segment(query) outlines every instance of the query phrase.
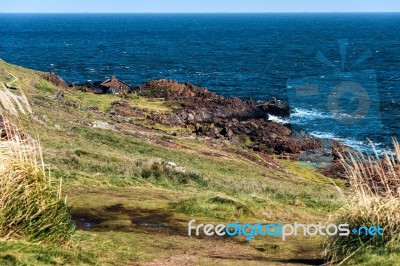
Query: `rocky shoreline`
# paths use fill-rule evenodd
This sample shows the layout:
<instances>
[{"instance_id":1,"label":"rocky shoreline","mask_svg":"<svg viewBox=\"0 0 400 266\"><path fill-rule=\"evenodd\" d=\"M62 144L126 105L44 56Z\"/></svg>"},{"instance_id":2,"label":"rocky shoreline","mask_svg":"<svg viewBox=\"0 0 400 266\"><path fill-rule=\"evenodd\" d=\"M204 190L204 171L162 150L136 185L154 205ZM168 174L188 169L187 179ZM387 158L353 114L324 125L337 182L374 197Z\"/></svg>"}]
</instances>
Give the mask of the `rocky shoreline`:
<instances>
[{"instance_id":1,"label":"rocky shoreline","mask_svg":"<svg viewBox=\"0 0 400 266\"><path fill-rule=\"evenodd\" d=\"M205 88L188 83L179 83L173 80L162 79L150 81L140 86L135 87L133 94L120 95L122 100L114 102L108 114L115 121L129 122L129 117L141 117L153 123L169 126L180 126L199 136L203 136L213 139L223 139L269 156L274 154L287 157L293 160L298 160L317 168L325 175L333 177L343 177L343 169L338 161L340 154L345 152L349 148L335 140L317 138L306 132L295 132L289 123L283 124L269 120L270 116L286 118L290 117L290 106L274 99L260 103L255 103L252 99L245 101L239 98L225 97L214 93ZM156 112L146 113L128 103L124 98L128 98L135 95L152 99L164 99L167 104L173 107L174 112ZM48 78L65 92L72 88L88 92L88 84L76 85L67 85L62 79L51 73Z\"/></svg>"},{"instance_id":2,"label":"rocky shoreline","mask_svg":"<svg viewBox=\"0 0 400 266\"><path fill-rule=\"evenodd\" d=\"M193 129L196 134L217 138L226 138L231 140L235 140L248 138L252 145L250 145L254 150L261 151L268 153L296 155L309 150L319 150L324 148L324 140L315 137L305 132L297 133L293 132L290 124L282 124L269 120L270 115L282 117L290 117L290 107L286 104L276 101L267 101L263 103L255 104L252 100L244 101L238 98L229 98L218 95L204 88L198 87L189 83L181 84L175 81L169 80L155 80L140 86L138 93L146 97L163 98L169 101L179 104L180 107L172 115L166 116L154 116L153 119L160 123L168 125L178 124L187 126ZM332 153L335 158L337 157L337 151L342 145L336 141L332 141Z\"/></svg>"}]
</instances>

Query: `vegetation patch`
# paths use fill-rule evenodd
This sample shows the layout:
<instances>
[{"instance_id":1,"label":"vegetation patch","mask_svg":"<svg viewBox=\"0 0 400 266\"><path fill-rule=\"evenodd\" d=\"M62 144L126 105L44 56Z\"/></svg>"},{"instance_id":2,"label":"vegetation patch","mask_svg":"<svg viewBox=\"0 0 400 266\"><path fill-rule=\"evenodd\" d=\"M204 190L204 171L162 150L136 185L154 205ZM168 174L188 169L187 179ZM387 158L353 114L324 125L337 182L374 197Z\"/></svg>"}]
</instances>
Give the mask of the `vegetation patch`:
<instances>
[{"instance_id":1,"label":"vegetation patch","mask_svg":"<svg viewBox=\"0 0 400 266\"><path fill-rule=\"evenodd\" d=\"M252 208L250 203L238 200L234 198L223 195L210 195L205 197L203 196L192 197L192 198L182 200L177 203L171 204L171 208L177 211L185 214L190 215L202 216L211 218L224 219L234 218L242 216L250 216L254 215Z\"/></svg>"},{"instance_id":2,"label":"vegetation patch","mask_svg":"<svg viewBox=\"0 0 400 266\"><path fill-rule=\"evenodd\" d=\"M0 141L0 236L7 239L21 239L33 242L43 242L64 244L69 240L74 231L74 225L70 218L69 208L61 198L61 194L51 182L50 177L46 174L46 170L44 166L37 163L42 160L38 156L40 149L35 141L21 135L11 136L5 141ZM15 128L13 132L18 132ZM2 121L6 121L4 117Z\"/></svg>"},{"instance_id":3,"label":"vegetation patch","mask_svg":"<svg viewBox=\"0 0 400 266\"><path fill-rule=\"evenodd\" d=\"M393 141L394 147L394 154L385 153L382 160L377 154L375 158L367 157L359 153L343 156L341 161L346 170L346 174L352 189L351 196L348 197L348 203L334 215L333 222L337 224L342 223L346 223L350 225L350 230L362 227L368 228L375 227L379 227L383 228L383 235L378 235L378 229L375 230L375 234L365 230L357 233L350 233L349 236L343 237L336 235L329 238L327 242L325 253L328 259L334 263L340 262L344 262L350 259L354 261L359 257L365 259L369 256L372 260L371 254L380 255L385 255L398 254L400 250L399 242L400 238L400 164L398 160L400 157L400 148L397 141Z\"/></svg>"},{"instance_id":4,"label":"vegetation patch","mask_svg":"<svg viewBox=\"0 0 400 266\"><path fill-rule=\"evenodd\" d=\"M17 241L5 242L0 242L0 265L5 266L23 266L27 265L32 266L53 265L96 265L96 262L92 256L80 250L67 249L63 249L54 245L40 245Z\"/></svg>"},{"instance_id":5,"label":"vegetation patch","mask_svg":"<svg viewBox=\"0 0 400 266\"><path fill-rule=\"evenodd\" d=\"M154 162L149 166L143 166L140 174L143 179L151 181L155 183L173 187L182 185L187 186L192 185L199 187L205 188L208 184L207 180L198 174L193 172L186 172L186 170L178 170L168 167L168 165L162 162Z\"/></svg>"},{"instance_id":6,"label":"vegetation patch","mask_svg":"<svg viewBox=\"0 0 400 266\"><path fill-rule=\"evenodd\" d=\"M254 146L254 143L248 136L244 135L240 135L239 138L240 143L244 145L245 147L249 147L249 148L253 146Z\"/></svg>"},{"instance_id":7,"label":"vegetation patch","mask_svg":"<svg viewBox=\"0 0 400 266\"><path fill-rule=\"evenodd\" d=\"M49 86L48 86L44 84L37 84L36 86L35 84L35 88L40 91L42 92L53 93L54 91L54 89Z\"/></svg>"}]
</instances>

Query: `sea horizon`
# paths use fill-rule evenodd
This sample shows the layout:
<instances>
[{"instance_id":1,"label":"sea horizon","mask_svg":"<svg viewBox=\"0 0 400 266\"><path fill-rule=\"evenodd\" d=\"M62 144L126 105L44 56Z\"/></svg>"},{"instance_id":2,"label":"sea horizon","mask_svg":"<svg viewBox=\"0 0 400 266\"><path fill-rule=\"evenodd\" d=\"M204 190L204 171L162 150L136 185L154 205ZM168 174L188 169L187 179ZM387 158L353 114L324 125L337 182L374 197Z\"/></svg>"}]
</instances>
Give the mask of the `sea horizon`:
<instances>
[{"instance_id":1,"label":"sea horizon","mask_svg":"<svg viewBox=\"0 0 400 266\"><path fill-rule=\"evenodd\" d=\"M381 11L377 12L373 11L361 11L357 12L351 11L317 11L313 12L307 11L295 11L291 12L289 11L283 12L269 11L261 12L263 11L257 12L222 12L224 11L218 12L159 12L152 11L146 12L97 12L83 11L81 12L0 12L0 14L51 14L49 15L56 14L98 14L102 15L113 14L134 14L132 15L141 14L173 14L171 15L178 14L176 15L183 14L222 14L220 15L227 14L399 14L400 11Z\"/></svg>"}]
</instances>

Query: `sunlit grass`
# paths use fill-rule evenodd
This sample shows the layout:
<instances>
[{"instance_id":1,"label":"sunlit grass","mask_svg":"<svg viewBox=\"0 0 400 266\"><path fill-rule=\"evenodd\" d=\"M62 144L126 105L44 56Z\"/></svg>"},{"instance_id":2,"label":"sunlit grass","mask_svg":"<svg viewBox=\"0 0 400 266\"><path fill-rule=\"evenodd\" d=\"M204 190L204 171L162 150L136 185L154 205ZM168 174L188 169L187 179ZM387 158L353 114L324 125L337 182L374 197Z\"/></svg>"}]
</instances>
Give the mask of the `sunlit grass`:
<instances>
[{"instance_id":1,"label":"sunlit grass","mask_svg":"<svg viewBox=\"0 0 400 266\"><path fill-rule=\"evenodd\" d=\"M123 100L127 101L132 107L136 107L148 112L149 111L167 112L172 111L170 107L166 106L166 102L162 99L148 99L144 97L139 96L132 94L129 99L124 99L117 95L103 94L96 94L88 92L83 92L78 90L74 90L70 89L65 95L66 99L67 99L76 103L83 107L97 107L100 111L104 112L108 112L111 107L113 102Z\"/></svg>"},{"instance_id":2,"label":"sunlit grass","mask_svg":"<svg viewBox=\"0 0 400 266\"><path fill-rule=\"evenodd\" d=\"M334 215L334 221L337 223L347 223L353 228L377 226L384 228L383 236L361 235L351 234L346 237L334 236L328 239L327 245L325 253L328 258L335 263L359 257L364 257L368 254L390 255L399 252L400 230L400 165L398 159L400 156L400 149L398 141L393 139L394 153L385 152L382 158L376 154L375 157L367 157L359 153L351 153L343 157L341 161L346 171L346 175L351 188L351 193L347 197L347 204Z\"/></svg>"},{"instance_id":3,"label":"sunlit grass","mask_svg":"<svg viewBox=\"0 0 400 266\"><path fill-rule=\"evenodd\" d=\"M335 188L326 177L313 170L305 170L292 161L276 160L283 167L283 171L263 165L261 156L243 147L248 141L238 146L221 141L211 142L201 138L194 138L189 130L183 130L182 137L179 128L146 121L144 117L133 117L132 124L115 122L107 114L113 102L123 99L114 95L101 95L71 90L64 94L67 100L78 106L65 104L54 97L35 88L35 84L47 84L41 72L21 70L18 86L26 86L29 90L28 97L33 104L33 116L36 124L31 131L40 135L44 161L49 164L52 177L58 181L63 180L62 194L67 194L75 219L79 218L77 214L82 213L91 218L100 218L95 230L89 232L78 230L80 244L84 251L91 253L99 265L128 264L146 262L153 259L166 259L185 250L200 250L200 254L192 255L194 265L199 259L205 266L216 262L208 257L209 248L215 246L216 239L187 238L185 226L191 218L211 222L222 219L244 219L254 222L265 219L265 210L275 214L276 219L304 222L317 219L323 221L331 211L339 209L340 205ZM258 258L265 255L293 258L305 245L304 240L296 240L283 244L274 239L261 239L244 245L240 239L220 239L218 243L223 249L242 254L244 250ZM146 115L155 112L168 114L176 106L161 99L149 99L134 95L129 99L125 99L131 107L138 108ZM25 249L17 249L15 257L38 256L49 256L51 262L54 256L28 245ZM168 171L148 162L172 162L186 168L186 174ZM114 125L114 130L105 130L91 127L92 122L102 120ZM321 250L318 242L314 239L305 243L314 256ZM140 218L146 223L158 222L167 226L168 232L141 224ZM19 68L3 63L8 72L18 75ZM85 264L72 258L63 260L68 264ZM57 247L58 252L70 252ZM10 254L10 247L5 254ZM42 263L34 261L33 265ZM237 265L244 264L240 260ZM229 265L235 262L229 260Z\"/></svg>"},{"instance_id":4,"label":"sunlit grass","mask_svg":"<svg viewBox=\"0 0 400 266\"><path fill-rule=\"evenodd\" d=\"M51 179L44 164L39 142L22 132L22 130L16 127L3 115L1 116L2 126L1 130L3 137L0 142L0 237L6 239L15 239L27 241L64 244L68 242L74 231L74 225L70 219L69 209L65 202L61 199L61 185L57 187L53 184Z\"/></svg>"}]
</instances>

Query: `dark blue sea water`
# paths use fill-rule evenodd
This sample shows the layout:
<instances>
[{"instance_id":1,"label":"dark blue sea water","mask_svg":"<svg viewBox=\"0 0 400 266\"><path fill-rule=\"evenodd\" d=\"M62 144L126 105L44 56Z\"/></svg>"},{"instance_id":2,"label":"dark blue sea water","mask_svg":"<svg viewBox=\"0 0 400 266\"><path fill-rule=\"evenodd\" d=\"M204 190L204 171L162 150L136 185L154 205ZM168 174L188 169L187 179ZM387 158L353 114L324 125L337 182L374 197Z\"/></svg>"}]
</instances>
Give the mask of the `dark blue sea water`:
<instances>
[{"instance_id":1,"label":"dark blue sea water","mask_svg":"<svg viewBox=\"0 0 400 266\"><path fill-rule=\"evenodd\" d=\"M56 72L68 82L83 82L87 80L102 80L113 74L132 84L140 84L150 79L167 78L197 84L224 95L263 100L274 97L290 103L294 113L289 120L296 128L307 130L317 135L337 138L351 145L364 148L368 138L376 142L380 148L388 147L391 136L398 136L400 125L400 14L179 14L91 15L87 14L39 15L0 14L0 58L12 63L35 69Z\"/></svg>"}]
</instances>

